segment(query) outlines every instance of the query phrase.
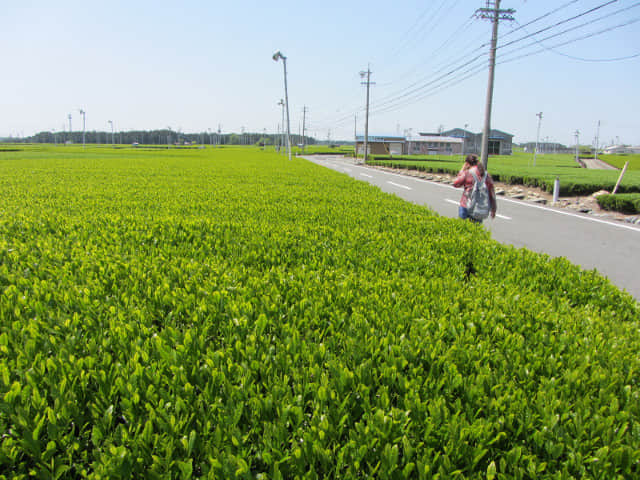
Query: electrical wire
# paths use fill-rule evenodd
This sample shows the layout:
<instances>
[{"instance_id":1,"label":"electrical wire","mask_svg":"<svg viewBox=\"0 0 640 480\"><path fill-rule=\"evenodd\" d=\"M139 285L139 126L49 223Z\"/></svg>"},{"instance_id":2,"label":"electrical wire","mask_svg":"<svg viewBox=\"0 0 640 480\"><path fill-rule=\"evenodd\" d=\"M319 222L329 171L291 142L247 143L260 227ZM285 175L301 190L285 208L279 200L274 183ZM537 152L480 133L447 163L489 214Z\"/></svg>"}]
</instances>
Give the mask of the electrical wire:
<instances>
[{"instance_id":1,"label":"electrical wire","mask_svg":"<svg viewBox=\"0 0 640 480\"><path fill-rule=\"evenodd\" d=\"M640 22L640 17L623 23L595 32L554 45L550 48L556 48L600 35L635 23ZM509 58L498 62L498 64L506 63L528 57L546 50L550 47L546 47L539 50L518 56L519 57ZM606 59L601 61L618 61L638 57L640 54L638 54L625 57L621 57L618 59ZM507 53L516 53L514 51ZM515 51L522 50L519 49Z\"/></svg>"},{"instance_id":2,"label":"electrical wire","mask_svg":"<svg viewBox=\"0 0 640 480\"><path fill-rule=\"evenodd\" d=\"M370 116L390 112L439 93L461 83L487 69L486 65L473 65L487 53L483 53L455 67L456 63L468 58L468 53L455 61L449 63L435 72L411 84L407 87L384 97L379 101L370 106ZM590 38L640 21L640 18L629 21L556 44L550 47L544 46L538 38L532 43L504 53L508 55L531 47L536 44L541 45L542 49L515 57L503 59L498 64L507 63L538 54L542 52ZM587 15L618 1L612 0L584 12L541 29L533 33L499 46L497 48L506 48L539 34ZM554 38L639 6L640 2L633 5L546 37L542 41ZM522 30L527 26L539 21L578 1L573 0L513 30L509 34ZM639 57L640 53L628 56L606 59L597 59L591 60L553 52L571 58L584 61L620 61ZM361 107L354 112L339 118L333 125L340 125L348 120L352 120L354 115L365 111L365 107ZM447 72L428 81L424 81L441 72L447 68L451 68ZM473 52L485 47L487 42L473 50ZM446 40L445 44L455 36L453 35Z\"/></svg>"},{"instance_id":3,"label":"electrical wire","mask_svg":"<svg viewBox=\"0 0 640 480\"><path fill-rule=\"evenodd\" d=\"M519 27L508 32L503 35L503 38L508 36L518 31L551 15L571 5L572 4L576 3L581 0L571 0L565 4L535 19L530 21L523 25L520 25Z\"/></svg>"},{"instance_id":4,"label":"electrical wire","mask_svg":"<svg viewBox=\"0 0 640 480\"><path fill-rule=\"evenodd\" d=\"M583 16L587 15L618 1L619 0L612 0L608 2L600 5L580 14L575 16L568 19L563 20L553 25L544 28L532 34L530 34L508 43L500 46L497 48L503 48L508 46L519 42L543 32L551 29L574 20ZM593 23L593 21L581 25L583 26L590 23ZM615 13L609 15L609 16L613 15L618 12L613 12ZM606 16L600 18L608 18ZM575 29L580 27L574 27Z\"/></svg>"},{"instance_id":5,"label":"electrical wire","mask_svg":"<svg viewBox=\"0 0 640 480\"><path fill-rule=\"evenodd\" d=\"M393 111L415 102L434 95L454 86L486 70L486 67L482 67L473 67L461 73L452 79L434 86L432 89L417 95L412 96L396 103L387 102L387 106L380 108L379 104L370 109L370 115L374 115ZM594 37L635 23L640 22L640 17L629 21L594 32L556 44L551 48L555 48L579 41ZM525 54L512 58L505 59L497 63L498 65L508 63L543 52L546 48ZM640 57L640 54L633 55L616 59L607 59L607 61L619 60Z\"/></svg>"},{"instance_id":6,"label":"electrical wire","mask_svg":"<svg viewBox=\"0 0 640 480\"><path fill-rule=\"evenodd\" d=\"M554 49L556 47L549 47L545 45L540 41L537 41L537 43L544 49L552 53L568 58L579 61L595 63L613 62L622 61L635 58L640 57L640 53L635 54L626 56L611 58L602 58L598 59L579 57L559 52Z\"/></svg>"}]
</instances>

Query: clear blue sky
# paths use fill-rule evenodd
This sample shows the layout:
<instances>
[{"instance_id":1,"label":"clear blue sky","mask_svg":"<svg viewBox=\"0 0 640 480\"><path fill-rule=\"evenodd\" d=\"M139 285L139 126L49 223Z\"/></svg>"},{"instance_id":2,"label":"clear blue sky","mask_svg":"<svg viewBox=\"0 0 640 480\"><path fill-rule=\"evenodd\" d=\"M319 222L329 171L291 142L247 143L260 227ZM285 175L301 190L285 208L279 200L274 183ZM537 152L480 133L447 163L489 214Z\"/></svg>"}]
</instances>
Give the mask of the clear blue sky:
<instances>
[{"instance_id":1,"label":"clear blue sky","mask_svg":"<svg viewBox=\"0 0 640 480\"><path fill-rule=\"evenodd\" d=\"M113 0L108 2L65 0L56 1L24 0L3 4L1 93L0 136L28 136L40 131L68 129L68 113L73 115L73 130L81 130L80 107L86 111L87 130L110 130L109 119L117 130L167 128L191 133L222 127L222 132L276 131L282 115L278 102L283 96L283 65L272 60L273 51L281 50L287 57L291 130L299 131L303 106L307 106L308 133L321 139L352 139L356 123L359 134L364 130L365 88L358 73L369 65L372 72L370 134L397 134L409 129L414 133L467 126L470 131L481 132L487 84L490 21L471 18L477 8L485 7L485 0L327 0L320 2L283 0L263 1L216 1ZM640 6L634 0L617 0L586 15L586 11L604 5L607 0L502 0L502 9L514 8L516 22L501 22L491 127L514 133L516 142L535 141L539 111L543 112L540 138L573 145L575 130L580 130L580 143L592 143L600 120L600 143L640 144L640 91Z\"/></svg>"}]
</instances>

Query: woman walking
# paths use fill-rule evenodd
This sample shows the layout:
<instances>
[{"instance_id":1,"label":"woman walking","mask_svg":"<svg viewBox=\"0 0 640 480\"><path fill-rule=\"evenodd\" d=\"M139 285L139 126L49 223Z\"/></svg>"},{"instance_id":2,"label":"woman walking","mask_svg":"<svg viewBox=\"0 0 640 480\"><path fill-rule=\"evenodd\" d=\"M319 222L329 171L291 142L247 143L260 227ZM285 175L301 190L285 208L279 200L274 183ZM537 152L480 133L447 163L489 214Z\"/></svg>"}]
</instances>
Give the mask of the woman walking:
<instances>
[{"instance_id":1,"label":"woman walking","mask_svg":"<svg viewBox=\"0 0 640 480\"><path fill-rule=\"evenodd\" d=\"M465 163L454 181L453 186L457 188L462 187L464 189L460 203L459 210L459 217L462 219L469 219L480 224L486 216L490 215L492 219L495 218L497 204L494 185L490 175L484 169L482 163L479 163L476 155L471 154L466 156ZM483 183L486 187L486 194L488 194L488 215L482 215L479 217L470 212L470 208L475 207L470 204L470 199L477 182L481 182L478 186L479 190L483 188Z\"/></svg>"}]
</instances>

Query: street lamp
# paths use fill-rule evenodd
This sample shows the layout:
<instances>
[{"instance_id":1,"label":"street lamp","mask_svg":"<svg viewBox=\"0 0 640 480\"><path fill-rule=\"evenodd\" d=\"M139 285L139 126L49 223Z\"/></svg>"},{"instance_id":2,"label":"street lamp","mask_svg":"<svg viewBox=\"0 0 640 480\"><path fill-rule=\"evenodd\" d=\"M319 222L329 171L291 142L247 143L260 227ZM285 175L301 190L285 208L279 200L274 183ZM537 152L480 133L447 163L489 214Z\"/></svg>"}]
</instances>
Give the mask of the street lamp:
<instances>
[{"instance_id":1,"label":"street lamp","mask_svg":"<svg viewBox=\"0 0 640 480\"><path fill-rule=\"evenodd\" d=\"M83 116L83 150L85 147L85 129L86 113L83 109L79 109L79 113Z\"/></svg>"},{"instance_id":2,"label":"street lamp","mask_svg":"<svg viewBox=\"0 0 640 480\"><path fill-rule=\"evenodd\" d=\"M287 83L286 58L279 50L272 55L273 60L277 62L280 59L282 59L284 68L284 81L285 97L285 101L287 117L287 141L288 155L290 161L291 159L291 152L290 129L289 104L288 100Z\"/></svg>"}]
</instances>

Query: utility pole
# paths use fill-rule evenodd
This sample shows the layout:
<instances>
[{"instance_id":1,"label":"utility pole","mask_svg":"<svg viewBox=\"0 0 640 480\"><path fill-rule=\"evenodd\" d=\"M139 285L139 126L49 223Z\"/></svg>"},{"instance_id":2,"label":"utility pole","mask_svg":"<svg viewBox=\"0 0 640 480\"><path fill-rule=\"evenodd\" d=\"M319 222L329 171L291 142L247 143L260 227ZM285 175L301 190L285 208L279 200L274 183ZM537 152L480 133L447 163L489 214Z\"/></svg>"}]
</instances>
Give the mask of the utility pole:
<instances>
[{"instance_id":1,"label":"utility pole","mask_svg":"<svg viewBox=\"0 0 640 480\"><path fill-rule=\"evenodd\" d=\"M468 125L469 124L464 124L464 135L462 149L462 159L464 162L466 149L467 134L466 136Z\"/></svg>"},{"instance_id":2,"label":"utility pole","mask_svg":"<svg viewBox=\"0 0 640 480\"><path fill-rule=\"evenodd\" d=\"M73 141L72 124L72 114L68 114L69 126L69 132L71 144Z\"/></svg>"},{"instance_id":3,"label":"utility pole","mask_svg":"<svg viewBox=\"0 0 640 480\"><path fill-rule=\"evenodd\" d=\"M534 168L536 165L536 157L538 152L539 134L540 136L541 121L543 113L539 111L539 113L535 115L538 117L538 124L536 142L534 153L533 164Z\"/></svg>"},{"instance_id":4,"label":"utility pole","mask_svg":"<svg viewBox=\"0 0 640 480\"><path fill-rule=\"evenodd\" d=\"M354 158L358 159L357 158L357 114L355 114L354 117Z\"/></svg>"},{"instance_id":5,"label":"utility pole","mask_svg":"<svg viewBox=\"0 0 640 480\"><path fill-rule=\"evenodd\" d=\"M83 150L85 147L85 127L86 113L83 109L79 109L79 113L83 116L83 137L82 135L83 141Z\"/></svg>"},{"instance_id":6,"label":"utility pole","mask_svg":"<svg viewBox=\"0 0 640 480\"><path fill-rule=\"evenodd\" d=\"M596 135L595 139L594 152L594 159L597 160L597 156L599 143L600 125L600 119L598 122Z\"/></svg>"},{"instance_id":7,"label":"utility pole","mask_svg":"<svg viewBox=\"0 0 640 480\"><path fill-rule=\"evenodd\" d=\"M493 88L495 72L495 63L498 33L498 25L500 20L513 20L513 14L516 10L510 9L500 10L500 0L486 0L486 7L476 10L475 17L486 19L492 19L493 25L489 64L489 73L486 100L484 126L483 130L481 154L481 160L486 170L488 163L488 154L491 114L493 94Z\"/></svg>"},{"instance_id":8,"label":"utility pole","mask_svg":"<svg viewBox=\"0 0 640 480\"><path fill-rule=\"evenodd\" d=\"M368 130L369 110L370 90L370 86L372 83L370 80L371 73L369 65L368 66L367 71L361 71L360 75L363 79L366 75L366 81L360 83L367 86L366 93L366 112L365 121L364 144L364 163L366 163L368 159Z\"/></svg>"},{"instance_id":9,"label":"utility pole","mask_svg":"<svg viewBox=\"0 0 640 480\"><path fill-rule=\"evenodd\" d=\"M580 131L578 130L575 131L576 147L576 155L575 159L578 164L579 162L579 137Z\"/></svg>"},{"instance_id":10,"label":"utility pole","mask_svg":"<svg viewBox=\"0 0 640 480\"><path fill-rule=\"evenodd\" d=\"M303 113L302 132L302 154L304 154L305 142L305 129L306 113L308 109L305 105L303 108Z\"/></svg>"},{"instance_id":11,"label":"utility pole","mask_svg":"<svg viewBox=\"0 0 640 480\"><path fill-rule=\"evenodd\" d=\"M279 99L281 100L277 104L281 106L282 113L281 132L282 132L280 144L280 147L284 155L285 151L285 134L284 123L285 113L284 106L285 108L285 103L283 99Z\"/></svg>"},{"instance_id":12,"label":"utility pole","mask_svg":"<svg viewBox=\"0 0 640 480\"><path fill-rule=\"evenodd\" d=\"M114 146L114 131L113 122L114 121L110 120L107 122L110 124L112 132L112 149Z\"/></svg>"}]
</instances>

